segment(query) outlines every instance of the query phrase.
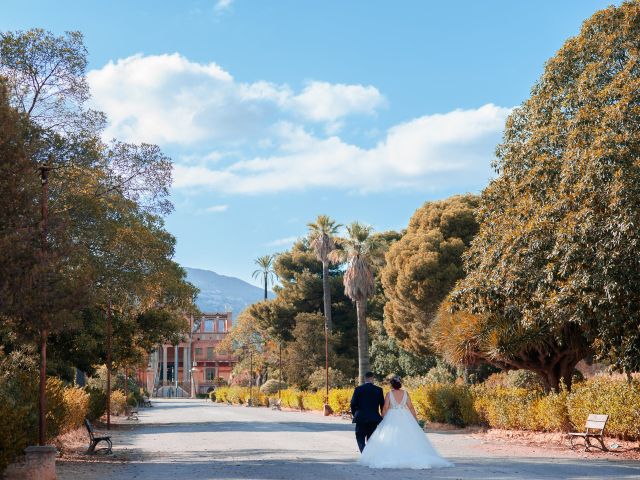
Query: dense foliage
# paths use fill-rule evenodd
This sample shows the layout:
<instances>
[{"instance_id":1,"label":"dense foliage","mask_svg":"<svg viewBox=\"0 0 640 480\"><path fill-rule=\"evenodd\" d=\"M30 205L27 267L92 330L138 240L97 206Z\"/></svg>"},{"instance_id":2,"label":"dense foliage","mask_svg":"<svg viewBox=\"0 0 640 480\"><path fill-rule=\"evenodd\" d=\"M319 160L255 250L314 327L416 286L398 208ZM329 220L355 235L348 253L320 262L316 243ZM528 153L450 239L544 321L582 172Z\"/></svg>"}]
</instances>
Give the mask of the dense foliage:
<instances>
[{"instance_id":1,"label":"dense foliage","mask_svg":"<svg viewBox=\"0 0 640 480\"><path fill-rule=\"evenodd\" d=\"M479 213L480 230L465 258L468 274L451 295L451 304L443 310L438 329L441 353L453 359L474 362L487 362L506 368L525 368L539 373L548 388L557 388L561 378L568 386L576 363L593 349L604 360L619 370L635 371L640 367L640 267L640 136L640 71L637 67L637 42L640 35L640 3L630 2L598 12L584 23L579 35L568 40L550 61L528 100L514 110L507 122L503 143L498 147L496 168L499 176L483 191Z\"/></svg>"},{"instance_id":2,"label":"dense foliage","mask_svg":"<svg viewBox=\"0 0 640 480\"><path fill-rule=\"evenodd\" d=\"M437 312L439 306L458 280L464 276L462 255L478 230L475 214L479 199L471 195L451 197L445 200L426 203L414 213L402 238L393 244L386 255L386 264L382 271L382 284L388 301L385 306L385 326L390 335L399 341L404 348L423 355L430 354L429 327Z\"/></svg>"}]
</instances>

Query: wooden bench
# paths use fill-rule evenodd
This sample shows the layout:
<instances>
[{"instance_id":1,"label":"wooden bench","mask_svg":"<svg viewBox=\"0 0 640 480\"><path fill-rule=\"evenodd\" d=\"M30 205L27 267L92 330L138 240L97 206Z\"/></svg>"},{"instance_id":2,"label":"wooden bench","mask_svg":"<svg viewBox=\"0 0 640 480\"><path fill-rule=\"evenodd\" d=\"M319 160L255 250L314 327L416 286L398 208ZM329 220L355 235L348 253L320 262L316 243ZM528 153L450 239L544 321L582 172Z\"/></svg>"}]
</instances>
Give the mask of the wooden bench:
<instances>
[{"instance_id":1,"label":"wooden bench","mask_svg":"<svg viewBox=\"0 0 640 480\"><path fill-rule=\"evenodd\" d=\"M125 408L126 419L129 420L133 420L138 421L139 419L138 415L139 411L137 407L134 407L130 405L126 405Z\"/></svg>"},{"instance_id":2,"label":"wooden bench","mask_svg":"<svg viewBox=\"0 0 640 480\"><path fill-rule=\"evenodd\" d=\"M279 399L269 398L269 407L273 410L281 410L281 400Z\"/></svg>"},{"instance_id":3,"label":"wooden bench","mask_svg":"<svg viewBox=\"0 0 640 480\"><path fill-rule=\"evenodd\" d=\"M579 438L583 438L584 440L585 452L591 447L601 448L604 451L608 451L604 443L604 431L609 415L601 414L589 414L585 427L585 432L573 432L569 433L570 438L571 448L575 448L574 439ZM590 444L590 438L597 439L601 446Z\"/></svg>"},{"instance_id":4,"label":"wooden bench","mask_svg":"<svg viewBox=\"0 0 640 480\"><path fill-rule=\"evenodd\" d=\"M107 443L107 447L102 448L99 450L106 450L106 454L112 454L112 442L109 436L97 436L94 428L90 421L85 417L84 422L90 437L90 444L88 449L86 453L91 454L96 453L96 447L98 443L103 442Z\"/></svg>"}]
</instances>

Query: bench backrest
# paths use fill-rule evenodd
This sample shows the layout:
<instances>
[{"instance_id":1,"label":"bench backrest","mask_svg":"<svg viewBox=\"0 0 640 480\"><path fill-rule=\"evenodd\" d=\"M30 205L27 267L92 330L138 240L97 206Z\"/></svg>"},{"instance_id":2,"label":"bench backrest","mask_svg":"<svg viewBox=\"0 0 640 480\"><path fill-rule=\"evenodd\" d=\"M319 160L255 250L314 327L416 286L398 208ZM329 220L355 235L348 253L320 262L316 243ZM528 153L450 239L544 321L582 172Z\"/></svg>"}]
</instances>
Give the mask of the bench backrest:
<instances>
[{"instance_id":1,"label":"bench backrest","mask_svg":"<svg viewBox=\"0 0 640 480\"><path fill-rule=\"evenodd\" d=\"M90 422L86 417L84 420L84 422L86 427L88 431L90 437L93 439L94 433L95 431L91 423Z\"/></svg>"},{"instance_id":2,"label":"bench backrest","mask_svg":"<svg viewBox=\"0 0 640 480\"><path fill-rule=\"evenodd\" d=\"M591 430L595 430L599 431L599 434L603 432L605 427L608 420L609 415L601 414L589 414L586 424L586 429L588 433Z\"/></svg>"}]
</instances>

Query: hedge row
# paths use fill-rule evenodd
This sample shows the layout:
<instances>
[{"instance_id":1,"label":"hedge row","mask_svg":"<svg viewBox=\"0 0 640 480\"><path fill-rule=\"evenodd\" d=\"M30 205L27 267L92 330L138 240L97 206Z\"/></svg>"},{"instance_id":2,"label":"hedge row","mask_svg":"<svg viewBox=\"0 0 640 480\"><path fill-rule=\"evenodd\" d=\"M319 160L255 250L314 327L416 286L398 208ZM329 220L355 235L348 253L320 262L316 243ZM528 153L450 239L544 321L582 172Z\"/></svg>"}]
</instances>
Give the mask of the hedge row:
<instances>
[{"instance_id":1,"label":"hedge row","mask_svg":"<svg viewBox=\"0 0 640 480\"><path fill-rule=\"evenodd\" d=\"M11 388L0 388L0 460L0 472L21 455L26 447L37 443L38 433L38 386L34 379L25 377L16 379L23 388L18 391ZM64 386L63 382L55 378L48 378L46 384L47 406L47 437L48 441L61 434L77 428L81 426L85 417L90 416L90 392L80 388ZM17 387L17 385L9 385L5 384L0 387ZM102 407L101 415L104 411L105 402Z\"/></svg>"},{"instance_id":2,"label":"hedge row","mask_svg":"<svg viewBox=\"0 0 640 480\"><path fill-rule=\"evenodd\" d=\"M462 426L480 424L494 428L565 432L571 430L582 430L589 413L604 413L610 416L606 431L608 435L629 439L640 439L640 382L629 383L605 378L597 378L574 384L572 392L562 390L557 393L545 394L539 389L481 385L471 386L452 384L431 384L414 389L410 393L419 418L424 421L446 423ZM305 392L286 388L280 392L282 406L302 410L322 410L324 402L324 392ZM215 401L236 404L246 404L249 397L249 389L245 387L219 387L215 393ZM353 389L332 389L329 393L329 405L335 413L348 412ZM253 392L254 405L268 405L270 399L256 388ZM277 394L269 397L277 400Z\"/></svg>"},{"instance_id":3,"label":"hedge row","mask_svg":"<svg viewBox=\"0 0 640 480\"><path fill-rule=\"evenodd\" d=\"M280 393L281 404L283 407L301 410L322 410L324 403L324 391L312 392L305 392L293 389L283 389ZM248 403L249 397L249 387L218 387L215 391L210 394L211 399L219 403L227 403L243 405ZM337 413L348 412L353 389L332 389L329 393L329 404L333 411ZM254 405L265 406L269 406L269 399L278 400L278 394L267 395L254 388L252 392L252 396Z\"/></svg>"},{"instance_id":4,"label":"hedge row","mask_svg":"<svg viewBox=\"0 0 640 480\"><path fill-rule=\"evenodd\" d=\"M563 389L556 393L546 394L537 389L490 387L483 385L474 386L468 389L473 399L473 407L481 423L493 428L517 429L539 431L556 431L583 430L588 414L609 414L609 421L606 428L606 435L628 439L640 439L640 383L636 382L629 383L604 377L598 377L586 381L575 383L571 392Z\"/></svg>"}]
</instances>

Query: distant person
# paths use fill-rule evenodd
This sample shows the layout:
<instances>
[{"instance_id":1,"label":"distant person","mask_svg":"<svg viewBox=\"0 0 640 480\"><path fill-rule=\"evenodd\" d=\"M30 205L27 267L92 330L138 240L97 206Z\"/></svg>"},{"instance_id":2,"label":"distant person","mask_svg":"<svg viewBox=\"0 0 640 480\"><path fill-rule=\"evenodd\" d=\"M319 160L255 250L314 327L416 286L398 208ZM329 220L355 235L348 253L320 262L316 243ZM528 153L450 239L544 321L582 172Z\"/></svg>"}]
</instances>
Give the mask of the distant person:
<instances>
[{"instance_id":1,"label":"distant person","mask_svg":"<svg viewBox=\"0 0 640 480\"><path fill-rule=\"evenodd\" d=\"M382 389L374 384L374 374L368 371L365 375L365 383L355 388L350 404L353 421L355 424L355 434L360 453L365 447L366 443L369 439L382 419L381 412L385 401Z\"/></svg>"},{"instance_id":2,"label":"distant person","mask_svg":"<svg viewBox=\"0 0 640 480\"><path fill-rule=\"evenodd\" d=\"M451 463L439 456L418 424L416 413L408 393L403 389L400 377L395 376L390 381L392 389L385 397L382 412L382 420L368 440L360 458L360 463L371 468L402 468L425 469L448 467L453 467Z\"/></svg>"}]
</instances>

